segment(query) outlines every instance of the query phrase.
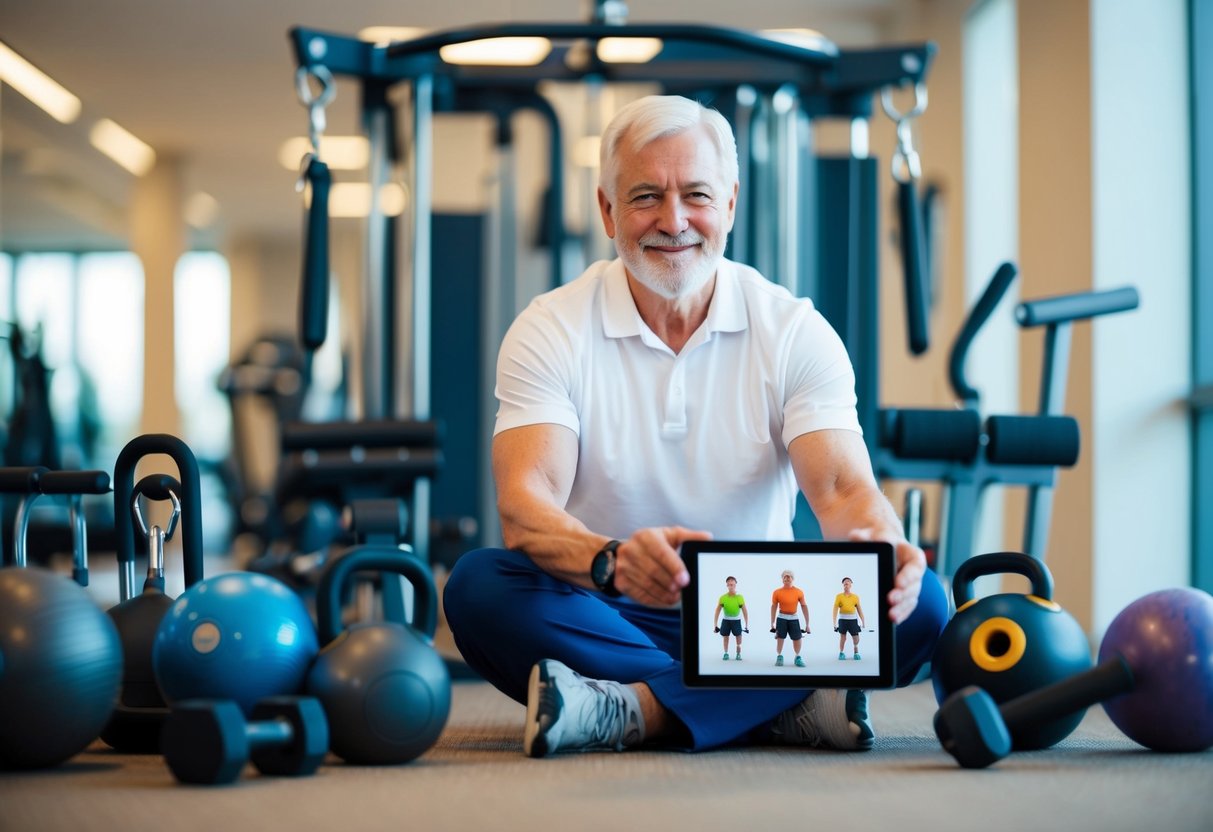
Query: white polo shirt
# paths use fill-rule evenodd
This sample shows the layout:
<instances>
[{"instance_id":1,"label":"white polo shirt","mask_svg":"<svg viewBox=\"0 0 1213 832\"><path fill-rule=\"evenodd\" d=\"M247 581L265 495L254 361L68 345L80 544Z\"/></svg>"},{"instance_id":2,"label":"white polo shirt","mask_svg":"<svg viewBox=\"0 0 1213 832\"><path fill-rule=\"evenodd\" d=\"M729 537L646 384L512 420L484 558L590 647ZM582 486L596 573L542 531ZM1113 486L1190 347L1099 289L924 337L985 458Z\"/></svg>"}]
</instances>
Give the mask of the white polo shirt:
<instances>
[{"instance_id":1,"label":"white polo shirt","mask_svg":"<svg viewBox=\"0 0 1213 832\"><path fill-rule=\"evenodd\" d=\"M799 435L822 429L859 430L853 370L841 340L808 299L796 298L746 265L722 260L706 320L677 355L640 319L620 260L595 262L576 280L535 298L510 327L499 352L496 392L499 403L495 433L526 425L549 423L566 426L579 437L579 459L566 510L595 532L624 540L639 528L672 525L711 531L717 539L790 539L797 487L786 448Z\"/></svg>"}]
</instances>

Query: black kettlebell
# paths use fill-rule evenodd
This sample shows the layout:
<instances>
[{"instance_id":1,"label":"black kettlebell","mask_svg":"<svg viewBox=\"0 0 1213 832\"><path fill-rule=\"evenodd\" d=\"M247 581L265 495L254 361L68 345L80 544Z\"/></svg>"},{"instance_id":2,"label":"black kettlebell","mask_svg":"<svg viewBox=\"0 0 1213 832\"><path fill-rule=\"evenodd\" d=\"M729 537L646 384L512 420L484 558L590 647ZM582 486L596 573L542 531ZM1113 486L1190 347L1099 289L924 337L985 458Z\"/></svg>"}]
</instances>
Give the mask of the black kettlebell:
<instances>
[{"instance_id":1,"label":"black kettlebell","mask_svg":"<svg viewBox=\"0 0 1213 832\"><path fill-rule=\"evenodd\" d=\"M451 695L449 674L444 663L431 644L437 621L437 593L430 571L412 555L391 546L366 545L350 549L327 567L318 586L317 613L322 649L307 677L307 692L321 700L330 724L330 750L347 762L358 764L402 764L422 754L436 742L449 717ZM402 575L415 587L413 627L403 622L363 623L343 630L341 601L350 575L367 571Z\"/></svg>"},{"instance_id":2,"label":"black kettlebell","mask_svg":"<svg viewBox=\"0 0 1213 832\"><path fill-rule=\"evenodd\" d=\"M1089 669L1092 665L1091 649L1085 633L1076 620L1053 601L1053 578L1043 563L1032 556L1012 551L977 555L961 564L953 577L953 593L957 611L938 639L932 660L932 675L937 701L942 704L950 694L970 684L983 688L999 704ZM1081 712L1035 725L1017 727L1012 736L1013 747L1020 750L1046 748L1060 741L1075 729L1083 716ZM974 600L972 583L979 576L1013 572L1031 580L1032 594L1005 593Z\"/></svg>"},{"instance_id":3,"label":"black kettlebell","mask_svg":"<svg viewBox=\"0 0 1213 832\"><path fill-rule=\"evenodd\" d=\"M116 750L129 753L158 753L160 749L160 727L169 710L156 684L152 663L152 649L158 626L175 599L164 594L163 542L171 536L175 520L180 516L186 588L203 580L203 563L199 471L193 452L179 438L158 433L136 437L120 453L114 471L114 510L121 602L108 611L118 630L123 647L124 664L122 694L110 722L101 733L101 739ZM149 567L141 595L133 595L136 521L142 525L137 502L140 495L152 500L172 500L175 512L167 531L156 526L142 530L149 542ZM133 483L136 464L149 454L167 454L176 464L181 482L167 475L151 475Z\"/></svg>"}]
</instances>

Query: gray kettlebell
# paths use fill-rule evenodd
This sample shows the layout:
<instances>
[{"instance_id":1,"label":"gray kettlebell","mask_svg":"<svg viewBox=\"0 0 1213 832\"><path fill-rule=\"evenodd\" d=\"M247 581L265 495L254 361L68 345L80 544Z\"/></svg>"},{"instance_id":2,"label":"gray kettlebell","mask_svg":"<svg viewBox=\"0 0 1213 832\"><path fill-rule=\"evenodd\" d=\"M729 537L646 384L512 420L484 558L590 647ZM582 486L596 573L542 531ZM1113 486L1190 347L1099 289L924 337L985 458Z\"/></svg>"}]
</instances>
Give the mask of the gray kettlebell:
<instances>
[{"instance_id":1,"label":"gray kettlebell","mask_svg":"<svg viewBox=\"0 0 1213 832\"><path fill-rule=\"evenodd\" d=\"M330 750L345 761L356 764L394 764L407 762L421 755L436 742L448 719L451 699L450 678L444 662L431 645L437 618L437 592L430 571L411 555L392 546L356 546L330 564L321 578L317 595L317 615L322 649L307 676L307 691L322 702L330 724ZM403 575L415 589L413 625L394 621L357 624L343 630L341 601L350 575L365 571Z\"/></svg>"}]
</instances>

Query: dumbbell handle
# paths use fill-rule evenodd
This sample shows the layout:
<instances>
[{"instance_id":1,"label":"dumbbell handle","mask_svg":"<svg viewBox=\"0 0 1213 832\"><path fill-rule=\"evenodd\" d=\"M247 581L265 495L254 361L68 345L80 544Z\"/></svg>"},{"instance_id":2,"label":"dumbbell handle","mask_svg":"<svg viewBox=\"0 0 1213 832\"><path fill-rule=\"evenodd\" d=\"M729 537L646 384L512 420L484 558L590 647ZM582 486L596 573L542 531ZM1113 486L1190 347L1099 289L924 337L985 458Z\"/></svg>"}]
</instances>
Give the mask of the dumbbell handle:
<instances>
[{"instance_id":1,"label":"dumbbell handle","mask_svg":"<svg viewBox=\"0 0 1213 832\"><path fill-rule=\"evenodd\" d=\"M1123 656L1114 655L1093 668L1018 697L1002 704L999 709L1007 728L1014 734L1020 727L1060 718L1077 712L1117 695L1131 691L1134 685L1133 673Z\"/></svg>"},{"instance_id":2,"label":"dumbbell handle","mask_svg":"<svg viewBox=\"0 0 1213 832\"><path fill-rule=\"evenodd\" d=\"M280 718L249 722L246 727L246 735L250 748L256 748L271 745L281 745L294 739L294 728L288 720Z\"/></svg>"}]
</instances>

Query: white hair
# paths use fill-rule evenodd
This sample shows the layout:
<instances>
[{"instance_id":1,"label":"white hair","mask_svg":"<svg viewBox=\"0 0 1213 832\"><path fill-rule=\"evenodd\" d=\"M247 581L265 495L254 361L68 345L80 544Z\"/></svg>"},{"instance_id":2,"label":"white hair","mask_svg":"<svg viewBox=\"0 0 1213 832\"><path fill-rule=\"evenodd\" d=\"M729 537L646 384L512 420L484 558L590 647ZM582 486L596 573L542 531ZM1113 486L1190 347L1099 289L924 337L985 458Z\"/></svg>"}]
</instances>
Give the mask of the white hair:
<instances>
[{"instance_id":1,"label":"white hair","mask_svg":"<svg viewBox=\"0 0 1213 832\"><path fill-rule=\"evenodd\" d=\"M599 185L607 195L613 199L618 172L617 159L622 141L626 138L629 149L637 150L656 140L701 126L705 127L717 151L721 164L721 173L726 187L731 186L738 181L739 172L735 137L728 121L717 111L685 97L673 95L651 95L632 101L619 110L608 125L601 139Z\"/></svg>"},{"instance_id":2,"label":"white hair","mask_svg":"<svg viewBox=\"0 0 1213 832\"><path fill-rule=\"evenodd\" d=\"M794 573L790 570L784 570L781 574L781 579L786 576L794 578Z\"/></svg>"}]
</instances>

